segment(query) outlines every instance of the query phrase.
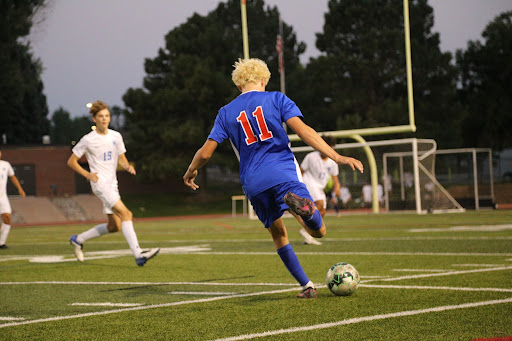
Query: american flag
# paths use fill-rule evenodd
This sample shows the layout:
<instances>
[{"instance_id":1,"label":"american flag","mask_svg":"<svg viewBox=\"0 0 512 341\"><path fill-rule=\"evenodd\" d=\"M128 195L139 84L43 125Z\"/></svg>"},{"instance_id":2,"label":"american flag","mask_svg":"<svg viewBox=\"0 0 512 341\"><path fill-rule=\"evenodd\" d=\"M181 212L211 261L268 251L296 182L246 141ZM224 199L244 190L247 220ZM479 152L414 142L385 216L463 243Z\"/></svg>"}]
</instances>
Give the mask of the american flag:
<instances>
[{"instance_id":1,"label":"american flag","mask_svg":"<svg viewBox=\"0 0 512 341\"><path fill-rule=\"evenodd\" d=\"M278 54L279 72L280 73L282 73L284 68L283 51L283 40L281 35L277 35L276 46L276 50Z\"/></svg>"}]
</instances>

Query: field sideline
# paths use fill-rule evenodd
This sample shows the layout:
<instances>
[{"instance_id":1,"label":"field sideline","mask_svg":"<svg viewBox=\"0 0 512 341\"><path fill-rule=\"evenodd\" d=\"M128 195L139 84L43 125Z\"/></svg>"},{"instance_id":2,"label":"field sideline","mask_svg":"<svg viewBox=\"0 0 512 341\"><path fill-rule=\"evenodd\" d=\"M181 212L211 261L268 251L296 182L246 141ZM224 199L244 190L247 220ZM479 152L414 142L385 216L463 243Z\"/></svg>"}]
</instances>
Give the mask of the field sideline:
<instances>
[{"instance_id":1,"label":"field sideline","mask_svg":"<svg viewBox=\"0 0 512 341\"><path fill-rule=\"evenodd\" d=\"M84 248L85 263L76 262L68 237L93 225L88 224L41 226L13 228L8 241L9 249L0 251L0 340L140 340L144 339L163 340L320 340L345 338L359 340L465 340L512 337L512 211L501 210L418 216L411 214L358 215L326 218L328 233L321 246L302 245L296 221L286 218L291 242L307 274L318 285L318 300L300 300L295 297L300 289L277 256L271 238L259 222L243 218L219 217L137 221L135 227L142 247L161 247L160 254L141 268L137 267L120 232L89 241ZM362 280L356 293L348 297L334 297L324 285L327 268L339 261L351 263L359 270Z\"/></svg>"}]
</instances>

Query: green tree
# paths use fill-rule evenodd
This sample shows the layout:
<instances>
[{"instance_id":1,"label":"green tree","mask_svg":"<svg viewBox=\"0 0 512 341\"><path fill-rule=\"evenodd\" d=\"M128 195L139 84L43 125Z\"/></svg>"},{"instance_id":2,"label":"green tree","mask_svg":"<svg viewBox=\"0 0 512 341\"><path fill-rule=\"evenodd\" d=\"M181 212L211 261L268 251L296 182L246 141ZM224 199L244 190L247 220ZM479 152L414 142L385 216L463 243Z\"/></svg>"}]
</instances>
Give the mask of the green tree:
<instances>
[{"instance_id":1,"label":"green tree","mask_svg":"<svg viewBox=\"0 0 512 341\"><path fill-rule=\"evenodd\" d=\"M512 120L512 10L497 16L485 29L482 34L485 40L483 44L478 41L470 41L466 51L458 50L456 54L456 59L460 72L461 92L461 100L466 106L469 114L463 125L464 141L467 146L478 147L490 147L498 150L512 146L512 136L511 132Z\"/></svg>"},{"instance_id":2,"label":"green tree","mask_svg":"<svg viewBox=\"0 0 512 341\"><path fill-rule=\"evenodd\" d=\"M89 116L82 116L71 119L70 114L68 111L61 107L53 113L51 120L50 133L52 144L61 145L70 145L77 141L84 135L90 131L92 124L92 122Z\"/></svg>"},{"instance_id":3,"label":"green tree","mask_svg":"<svg viewBox=\"0 0 512 341\"><path fill-rule=\"evenodd\" d=\"M313 88L304 90L298 101L299 106L316 114L311 124L318 130L349 129L408 124L408 114L403 11L401 3L389 0L330 0L322 33L317 34L316 46L323 54L309 63L305 71L306 83ZM461 120L456 95L456 69L450 64L451 54L441 52L439 46L439 34L432 32L434 18L432 9L425 0L409 1L415 112L418 131L416 136L434 138L443 146L454 146L460 143L458 124Z\"/></svg>"},{"instance_id":4,"label":"green tree","mask_svg":"<svg viewBox=\"0 0 512 341\"><path fill-rule=\"evenodd\" d=\"M243 50L241 33L240 2L236 0L229 0L224 3L220 3L216 9L204 16L194 14L183 24L169 32L165 38L165 48L159 49L157 58L145 60L145 69L144 88L130 89L124 94L123 99L127 108L125 112L128 150L140 169L140 174L151 180L163 179L172 176L182 176L194 153L206 138L212 126L219 108L237 96L239 92L231 81L232 65L236 59L243 57ZM262 0L248 1L247 8L251 57L256 57L266 61L274 76L268 86L268 90L279 90L279 83L277 57L275 46L279 14L276 8L265 6ZM284 24L284 42L287 53L285 59L287 71L292 73L299 67L299 55L305 51L305 45L297 42L291 27ZM222 144L213 162L222 165L232 165L235 160L230 144Z\"/></svg>"},{"instance_id":5,"label":"green tree","mask_svg":"<svg viewBox=\"0 0 512 341\"><path fill-rule=\"evenodd\" d=\"M0 0L0 107L2 111L0 117L0 134L6 134L8 143L12 144L41 143L42 136L49 133L48 109L45 95L43 93L43 84L40 77L42 70L41 61L34 58L31 52L29 43L25 38L30 32L33 18L37 11L44 6L45 0L34 0L18 1Z\"/></svg>"}]
</instances>

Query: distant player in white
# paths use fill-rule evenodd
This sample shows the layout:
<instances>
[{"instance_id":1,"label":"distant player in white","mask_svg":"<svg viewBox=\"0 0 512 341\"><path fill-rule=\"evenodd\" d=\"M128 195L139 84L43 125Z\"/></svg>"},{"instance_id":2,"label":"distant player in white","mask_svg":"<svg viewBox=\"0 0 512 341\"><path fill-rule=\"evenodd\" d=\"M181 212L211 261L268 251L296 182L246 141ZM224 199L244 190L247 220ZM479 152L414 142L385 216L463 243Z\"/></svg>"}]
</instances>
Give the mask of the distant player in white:
<instances>
[{"instance_id":1,"label":"distant player in white","mask_svg":"<svg viewBox=\"0 0 512 341\"><path fill-rule=\"evenodd\" d=\"M135 257L136 265L142 266L159 252L159 248L147 250L141 250L132 222L132 213L121 200L119 193L116 172L118 164L131 174L136 175L134 167L130 165L125 155L126 150L121 134L108 128L111 118L107 105L99 100L91 104L90 112L97 128L84 136L73 149L67 163L70 168L90 181L92 191L103 203L104 211L108 218L108 223L100 224L80 234L71 236L70 243L74 246L76 258L81 262L85 259L82 250L84 241L109 233L117 232L121 229ZM77 161L85 154L90 168L90 172L84 169Z\"/></svg>"},{"instance_id":2,"label":"distant player in white","mask_svg":"<svg viewBox=\"0 0 512 341\"><path fill-rule=\"evenodd\" d=\"M5 244L9 233L11 228L11 214L12 212L9 200L7 194L7 183L8 177L17 189L19 194L24 199L26 195L20 183L14 173L14 171L10 163L1 159L2 153L0 149L0 213L2 217L2 224L0 230L0 249L5 249L9 247Z\"/></svg>"},{"instance_id":3,"label":"distant player in white","mask_svg":"<svg viewBox=\"0 0 512 341\"><path fill-rule=\"evenodd\" d=\"M324 190L330 178L332 179L333 185L333 191L336 197L340 197L340 184L338 179L339 169L338 164L331 159L317 151L315 151L306 155L300 166L303 178L303 181L315 203L315 204L322 217L326 214L327 200L326 195ZM320 245L322 244L310 236L305 229L301 229L300 232L303 238L304 243L309 244ZM330 136L323 136L324 141L331 147L335 146L335 139Z\"/></svg>"}]
</instances>

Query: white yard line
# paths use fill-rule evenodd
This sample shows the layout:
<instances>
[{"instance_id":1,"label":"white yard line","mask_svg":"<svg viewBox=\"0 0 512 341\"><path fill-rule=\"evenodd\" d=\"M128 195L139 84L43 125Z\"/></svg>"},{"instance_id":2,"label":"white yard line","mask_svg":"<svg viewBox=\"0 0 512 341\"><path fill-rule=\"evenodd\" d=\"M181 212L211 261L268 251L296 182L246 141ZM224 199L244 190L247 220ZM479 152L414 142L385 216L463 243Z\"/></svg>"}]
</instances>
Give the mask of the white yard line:
<instances>
[{"instance_id":1,"label":"white yard line","mask_svg":"<svg viewBox=\"0 0 512 341\"><path fill-rule=\"evenodd\" d=\"M236 336L217 339L214 341L231 341L252 339L254 338L271 336L289 333L300 332L323 329L352 324L377 320L382 320L391 318L409 316L434 312L441 312L451 310L472 308L482 306L508 303L512 303L512 298L505 299L485 301L455 305L443 306L425 309L405 311L393 313L369 316L354 318L333 322L301 327L296 327L271 331Z\"/></svg>"},{"instance_id":2,"label":"white yard line","mask_svg":"<svg viewBox=\"0 0 512 341\"><path fill-rule=\"evenodd\" d=\"M119 307L129 307L142 306L145 304L141 303L112 303L108 302L92 303L80 303L76 302L69 305L74 306L100 306Z\"/></svg>"},{"instance_id":3,"label":"white yard line","mask_svg":"<svg viewBox=\"0 0 512 341\"><path fill-rule=\"evenodd\" d=\"M451 271L440 273L423 274L404 276L388 278L379 279L366 281L366 282L383 281L395 281L407 279L414 279L419 278L434 277L454 275L474 273L487 272L491 271L512 270L512 266L505 266L507 267L502 267L488 268L468 270L455 271Z\"/></svg>"},{"instance_id":4,"label":"white yard line","mask_svg":"<svg viewBox=\"0 0 512 341\"><path fill-rule=\"evenodd\" d=\"M480 292L484 291L497 292L512 292L512 289L500 288L480 288L458 287L434 286L409 286L393 285L389 285L367 284L361 283L358 287L379 288L402 289L407 289L430 290L442 290L465 291L473 291Z\"/></svg>"},{"instance_id":5,"label":"white yard line","mask_svg":"<svg viewBox=\"0 0 512 341\"><path fill-rule=\"evenodd\" d=\"M236 295L236 293L234 292L205 292L187 291L170 291L172 292L168 292L168 294L175 295L198 295L213 296L232 295Z\"/></svg>"},{"instance_id":6,"label":"white yard line","mask_svg":"<svg viewBox=\"0 0 512 341\"><path fill-rule=\"evenodd\" d=\"M189 304L210 302L220 300L246 297L263 295L267 295L292 291L296 291L297 288L285 289L252 293L223 296L201 299L160 304L126 308L97 312L93 312L74 315L60 316L33 320L29 320L18 322L13 322L2 324L0 324L0 328L5 328L5 327L22 325L56 321L78 318L111 314L124 312L167 307Z\"/></svg>"},{"instance_id":7,"label":"white yard line","mask_svg":"<svg viewBox=\"0 0 512 341\"><path fill-rule=\"evenodd\" d=\"M184 285L227 286L292 286L298 289L299 285L298 283L239 283L213 282L90 282L68 281L36 281L32 282L0 282L0 285L20 285L43 284L70 285Z\"/></svg>"},{"instance_id":8,"label":"white yard line","mask_svg":"<svg viewBox=\"0 0 512 341\"><path fill-rule=\"evenodd\" d=\"M4 316L0 316L0 321L22 321L26 319L24 318L16 317Z\"/></svg>"}]
</instances>

